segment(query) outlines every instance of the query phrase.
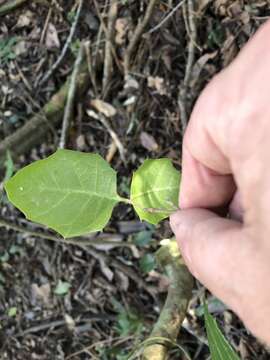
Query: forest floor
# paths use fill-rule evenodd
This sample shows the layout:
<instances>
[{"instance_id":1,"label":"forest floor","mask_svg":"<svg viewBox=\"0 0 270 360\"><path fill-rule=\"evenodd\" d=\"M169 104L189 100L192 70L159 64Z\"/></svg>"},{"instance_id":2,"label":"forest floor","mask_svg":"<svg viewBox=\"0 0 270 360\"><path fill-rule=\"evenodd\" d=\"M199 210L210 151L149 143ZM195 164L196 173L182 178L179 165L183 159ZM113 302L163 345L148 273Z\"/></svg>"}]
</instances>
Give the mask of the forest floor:
<instances>
[{"instance_id":1,"label":"forest floor","mask_svg":"<svg viewBox=\"0 0 270 360\"><path fill-rule=\"evenodd\" d=\"M186 1L102 0L85 0L78 22L77 17L81 1L72 0L0 1L0 6L16 2L23 3L0 17L0 192L5 180L18 169L32 161L46 157L58 148L62 132L62 121L65 104L60 97L60 107L53 121L46 119L45 106L71 75L82 43L86 55L87 73L75 102L66 139L66 147L70 149L101 154L118 173L118 184L121 195L128 195L131 173L147 158L169 157L180 169L182 134L193 105L201 91L214 75L229 64L260 25L270 17L270 1L218 0ZM37 230L46 237L48 231L28 222L7 200L6 195L1 194L1 217L11 225L0 229L0 358L13 360L78 359L124 360L146 338L157 318L165 298L168 281L157 266L153 255L161 239L172 236L168 221L154 227L140 221L129 206L121 205L117 207L98 244L87 246L58 243L36 235ZM209 359L203 317L203 298L208 298L210 312L215 316L223 331L242 359L270 359L266 349L256 341L232 312L197 282L185 321L179 336L179 343L194 360ZM32 132L22 132L36 113L41 121ZM179 349L172 349L170 359L185 359ZM8 153L4 139L9 138L15 134L15 140ZM129 246L108 245L104 239L123 243ZM52 71L57 60L59 65Z\"/></svg>"}]
</instances>

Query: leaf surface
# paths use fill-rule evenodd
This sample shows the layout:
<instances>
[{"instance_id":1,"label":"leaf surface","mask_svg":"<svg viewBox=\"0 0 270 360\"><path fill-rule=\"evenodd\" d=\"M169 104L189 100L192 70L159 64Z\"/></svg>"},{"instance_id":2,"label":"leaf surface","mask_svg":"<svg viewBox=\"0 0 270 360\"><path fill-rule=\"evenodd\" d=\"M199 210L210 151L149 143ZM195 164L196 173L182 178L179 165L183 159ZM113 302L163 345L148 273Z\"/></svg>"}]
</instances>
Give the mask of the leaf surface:
<instances>
[{"instance_id":1,"label":"leaf surface","mask_svg":"<svg viewBox=\"0 0 270 360\"><path fill-rule=\"evenodd\" d=\"M206 305L204 307L204 314L207 334L211 355L211 360L240 360L240 359L222 333L218 326L216 321L210 314Z\"/></svg>"},{"instance_id":2,"label":"leaf surface","mask_svg":"<svg viewBox=\"0 0 270 360\"><path fill-rule=\"evenodd\" d=\"M170 159L162 158L163 159L150 160L146 160L133 175L131 186L131 201L135 209L141 220L145 220L153 224L156 224L163 219L166 218L177 208L180 182L180 172L174 168Z\"/></svg>"},{"instance_id":3,"label":"leaf surface","mask_svg":"<svg viewBox=\"0 0 270 360\"><path fill-rule=\"evenodd\" d=\"M28 219L47 226L55 230L66 238L102 230L109 220L114 206L119 200L116 189L116 173L101 156L94 154L88 154L80 152L68 150L58 150L54 154L43 160L36 161L17 172L5 185L5 189L8 195L9 200L19 209L23 212Z\"/></svg>"}]
</instances>

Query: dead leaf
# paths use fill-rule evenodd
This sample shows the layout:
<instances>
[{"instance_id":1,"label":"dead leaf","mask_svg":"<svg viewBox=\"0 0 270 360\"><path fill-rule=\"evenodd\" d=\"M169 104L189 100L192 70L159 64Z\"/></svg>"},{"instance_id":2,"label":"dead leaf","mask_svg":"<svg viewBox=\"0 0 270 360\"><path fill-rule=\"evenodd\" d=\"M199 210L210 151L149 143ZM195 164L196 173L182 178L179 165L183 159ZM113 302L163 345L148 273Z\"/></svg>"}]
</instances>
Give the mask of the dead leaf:
<instances>
[{"instance_id":1,"label":"dead leaf","mask_svg":"<svg viewBox=\"0 0 270 360\"><path fill-rule=\"evenodd\" d=\"M133 77L129 75L125 78L125 80L124 89L127 90L131 89L135 89L135 90L139 89L139 84L137 80Z\"/></svg>"},{"instance_id":2,"label":"dead leaf","mask_svg":"<svg viewBox=\"0 0 270 360\"><path fill-rule=\"evenodd\" d=\"M15 46L14 44L13 50L16 55L17 56L21 55L27 52L27 44L25 40L21 40L23 41L19 41Z\"/></svg>"},{"instance_id":3,"label":"dead leaf","mask_svg":"<svg viewBox=\"0 0 270 360\"><path fill-rule=\"evenodd\" d=\"M31 287L33 302L34 304L39 301L41 301L46 305L50 305L51 287L49 283L44 284L40 286L34 283Z\"/></svg>"},{"instance_id":4,"label":"dead leaf","mask_svg":"<svg viewBox=\"0 0 270 360\"><path fill-rule=\"evenodd\" d=\"M60 48L60 43L57 31L55 27L51 22L50 24L49 22L47 31L46 33L46 37L45 44L47 48L47 49L51 49Z\"/></svg>"},{"instance_id":5,"label":"dead leaf","mask_svg":"<svg viewBox=\"0 0 270 360\"><path fill-rule=\"evenodd\" d=\"M201 56L194 65L191 73L190 80L190 87L193 88L199 79L201 72L204 68L208 61L216 57L216 56L218 52L216 51L215 51L211 53L207 53Z\"/></svg>"},{"instance_id":6,"label":"dead leaf","mask_svg":"<svg viewBox=\"0 0 270 360\"><path fill-rule=\"evenodd\" d=\"M142 146L149 151L157 151L159 148L159 146L153 136L145 132L141 132L140 137L140 141Z\"/></svg>"},{"instance_id":7,"label":"dead leaf","mask_svg":"<svg viewBox=\"0 0 270 360\"><path fill-rule=\"evenodd\" d=\"M110 104L99 99L95 99L91 101L91 106L92 106L99 112L103 114L107 117L111 117L115 116L117 112L115 108Z\"/></svg>"},{"instance_id":8,"label":"dead leaf","mask_svg":"<svg viewBox=\"0 0 270 360\"><path fill-rule=\"evenodd\" d=\"M29 10L26 11L26 12L20 15L18 20L15 26L15 27L20 28L26 27L30 25L32 21L34 14Z\"/></svg>"},{"instance_id":9,"label":"dead leaf","mask_svg":"<svg viewBox=\"0 0 270 360\"><path fill-rule=\"evenodd\" d=\"M222 58L223 62L223 66L226 67L229 65L236 56L238 52L238 49L235 40L235 36L231 34L228 34L227 38L223 44L221 51Z\"/></svg>"},{"instance_id":10,"label":"dead leaf","mask_svg":"<svg viewBox=\"0 0 270 360\"><path fill-rule=\"evenodd\" d=\"M68 330L72 332L75 330L75 322L73 318L68 314L65 314L64 317Z\"/></svg>"},{"instance_id":11,"label":"dead leaf","mask_svg":"<svg viewBox=\"0 0 270 360\"><path fill-rule=\"evenodd\" d=\"M118 281L117 282L117 288L121 289L123 291L127 291L129 287L129 278L121 271L116 270L116 276Z\"/></svg>"},{"instance_id":12,"label":"dead leaf","mask_svg":"<svg viewBox=\"0 0 270 360\"><path fill-rule=\"evenodd\" d=\"M165 95L166 93L165 83L163 78L157 76L155 77L149 76L148 79L148 87L152 88L156 90L157 90L160 95Z\"/></svg>"},{"instance_id":13,"label":"dead leaf","mask_svg":"<svg viewBox=\"0 0 270 360\"><path fill-rule=\"evenodd\" d=\"M76 145L78 150L82 150L85 149L86 142L85 140L85 136L82 134L81 134L77 137L76 141Z\"/></svg>"},{"instance_id":14,"label":"dead leaf","mask_svg":"<svg viewBox=\"0 0 270 360\"><path fill-rule=\"evenodd\" d=\"M116 33L115 40L116 44L121 45L124 43L126 35L128 31L129 22L128 22L127 18L119 18L116 20L115 27Z\"/></svg>"},{"instance_id":15,"label":"dead leaf","mask_svg":"<svg viewBox=\"0 0 270 360\"><path fill-rule=\"evenodd\" d=\"M101 271L103 274L107 279L107 280L111 282L114 276L114 274L106 264L106 263L102 261L101 263L100 261L100 267Z\"/></svg>"}]
</instances>

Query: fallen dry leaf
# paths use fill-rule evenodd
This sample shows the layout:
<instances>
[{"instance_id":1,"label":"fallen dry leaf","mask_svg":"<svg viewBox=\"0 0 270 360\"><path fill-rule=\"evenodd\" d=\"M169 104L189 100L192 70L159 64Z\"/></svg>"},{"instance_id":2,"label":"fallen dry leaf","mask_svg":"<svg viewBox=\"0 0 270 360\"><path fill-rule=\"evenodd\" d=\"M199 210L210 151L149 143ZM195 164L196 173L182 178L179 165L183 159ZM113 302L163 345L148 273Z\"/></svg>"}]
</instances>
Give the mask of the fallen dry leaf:
<instances>
[{"instance_id":1,"label":"fallen dry leaf","mask_svg":"<svg viewBox=\"0 0 270 360\"><path fill-rule=\"evenodd\" d=\"M17 57L18 56L27 52L28 48L27 49L27 44L25 40L22 40L20 41L13 47L14 53L15 53Z\"/></svg>"},{"instance_id":2,"label":"fallen dry leaf","mask_svg":"<svg viewBox=\"0 0 270 360\"><path fill-rule=\"evenodd\" d=\"M142 132L140 135L140 141L142 146L149 151L156 151L160 148L159 147L156 141L153 136L145 132Z\"/></svg>"},{"instance_id":3,"label":"fallen dry leaf","mask_svg":"<svg viewBox=\"0 0 270 360\"><path fill-rule=\"evenodd\" d=\"M93 107L99 112L103 114L107 117L111 117L115 116L117 112L115 108L110 104L99 99L95 99L91 101L91 106Z\"/></svg>"},{"instance_id":4,"label":"fallen dry leaf","mask_svg":"<svg viewBox=\"0 0 270 360\"><path fill-rule=\"evenodd\" d=\"M45 305L49 305L50 303L51 288L49 283L44 284L40 286L34 283L31 287L33 302L34 304L39 301L42 301Z\"/></svg>"},{"instance_id":5,"label":"fallen dry leaf","mask_svg":"<svg viewBox=\"0 0 270 360\"><path fill-rule=\"evenodd\" d=\"M30 25L32 21L34 14L29 10L26 11L26 12L20 15L18 20L15 26L15 27L20 28L26 27Z\"/></svg>"},{"instance_id":6,"label":"fallen dry leaf","mask_svg":"<svg viewBox=\"0 0 270 360\"><path fill-rule=\"evenodd\" d=\"M166 94L166 90L164 80L163 78L157 76L155 77L149 76L147 80L148 80L148 87L152 88L156 90L157 90L160 95L164 95Z\"/></svg>"},{"instance_id":7,"label":"fallen dry leaf","mask_svg":"<svg viewBox=\"0 0 270 360\"><path fill-rule=\"evenodd\" d=\"M57 31L55 27L51 22L50 24L49 22L48 27L46 34L46 37L45 44L47 48L47 49L51 50L50 49L60 48L60 43Z\"/></svg>"},{"instance_id":8,"label":"fallen dry leaf","mask_svg":"<svg viewBox=\"0 0 270 360\"><path fill-rule=\"evenodd\" d=\"M128 21L126 18L119 18L116 20L115 27L116 33L115 40L116 44L121 45L124 43L126 35L128 31L129 22Z\"/></svg>"},{"instance_id":9,"label":"fallen dry leaf","mask_svg":"<svg viewBox=\"0 0 270 360\"><path fill-rule=\"evenodd\" d=\"M200 77L201 72L204 68L210 59L211 60L217 56L218 51L215 51L211 53L207 53L201 56L193 66L190 78L190 87L193 88L199 79Z\"/></svg>"}]
</instances>

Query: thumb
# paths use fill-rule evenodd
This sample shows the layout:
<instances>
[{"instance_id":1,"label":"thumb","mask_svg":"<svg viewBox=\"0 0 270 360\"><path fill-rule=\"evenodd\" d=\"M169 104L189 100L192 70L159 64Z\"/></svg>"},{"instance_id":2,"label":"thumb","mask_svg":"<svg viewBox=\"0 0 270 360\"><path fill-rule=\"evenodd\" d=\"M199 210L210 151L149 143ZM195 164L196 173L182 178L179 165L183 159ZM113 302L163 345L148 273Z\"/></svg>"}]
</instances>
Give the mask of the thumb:
<instances>
[{"instance_id":1,"label":"thumb","mask_svg":"<svg viewBox=\"0 0 270 360\"><path fill-rule=\"evenodd\" d=\"M221 299L235 311L241 297L241 279L239 279L239 270L245 262L246 256L247 242L244 238L241 224L235 221L219 217L210 211L201 209L189 209L185 210L181 210L171 216L170 220L172 229L175 234L177 240L184 259L192 274L210 290L214 294Z\"/></svg>"}]
</instances>

